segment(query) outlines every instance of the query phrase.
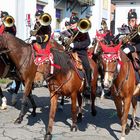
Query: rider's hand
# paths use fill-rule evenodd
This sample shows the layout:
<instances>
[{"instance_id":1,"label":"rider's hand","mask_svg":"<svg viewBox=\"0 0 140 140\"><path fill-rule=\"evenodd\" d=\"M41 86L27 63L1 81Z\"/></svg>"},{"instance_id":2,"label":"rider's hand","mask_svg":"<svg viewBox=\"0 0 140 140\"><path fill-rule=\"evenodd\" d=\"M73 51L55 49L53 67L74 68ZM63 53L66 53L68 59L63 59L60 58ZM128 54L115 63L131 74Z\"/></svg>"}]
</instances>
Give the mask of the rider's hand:
<instances>
[{"instance_id":1,"label":"rider's hand","mask_svg":"<svg viewBox=\"0 0 140 140\"><path fill-rule=\"evenodd\" d=\"M130 53L130 49L128 48L126 48L122 51L125 52L126 54Z\"/></svg>"},{"instance_id":2,"label":"rider's hand","mask_svg":"<svg viewBox=\"0 0 140 140\"><path fill-rule=\"evenodd\" d=\"M72 42L70 45L70 48L74 48L74 44Z\"/></svg>"}]
</instances>

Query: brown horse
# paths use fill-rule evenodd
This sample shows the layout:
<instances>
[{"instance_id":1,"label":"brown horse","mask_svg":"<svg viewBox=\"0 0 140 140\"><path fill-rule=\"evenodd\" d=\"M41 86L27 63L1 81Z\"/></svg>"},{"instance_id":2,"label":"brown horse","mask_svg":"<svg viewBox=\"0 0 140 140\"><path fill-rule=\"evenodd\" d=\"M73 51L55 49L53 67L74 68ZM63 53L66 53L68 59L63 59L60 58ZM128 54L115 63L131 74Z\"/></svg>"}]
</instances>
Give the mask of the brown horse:
<instances>
[{"instance_id":1,"label":"brown horse","mask_svg":"<svg viewBox=\"0 0 140 140\"><path fill-rule=\"evenodd\" d=\"M32 86L37 68L37 67L34 63L33 54L32 56L33 52L31 45L30 45L26 43L20 39L8 33L7 33L3 32L5 33L0 34L0 53L6 54L6 55L9 59L13 66L14 65L16 69L17 77L23 83L25 87L23 97L21 108L21 111L18 118L16 119L15 123L21 123L25 114L27 110L28 99L29 99L33 107L32 115L35 116L36 114L36 105L32 97L31 92ZM8 75L7 77L9 77Z\"/></svg>"},{"instance_id":2,"label":"brown horse","mask_svg":"<svg viewBox=\"0 0 140 140\"><path fill-rule=\"evenodd\" d=\"M131 125L134 124L134 119L136 111L136 98L131 98L133 97L136 83L135 82L135 75L132 63L131 62L125 54L120 50L121 44L121 43L115 46L108 46L101 42L98 44L100 44L103 52L101 57L103 66L104 74L104 88L108 89L111 88L111 92L113 97L114 97L114 101L117 109L118 116L121 122L122 130L121 136L121 140L124 140L125 138L125 134L128 134L130 130L130 128L128 124L127 125L127 120L130 107L132 101L133 108L133 112Z\"/></svg>"},{"instance_id":3,"label":"brown horse","mask_svg":"<svg viewBox=\"0 0 140 140\"><path fill-rule=\"evenodd\" d=\"M5 67L5 65L3 61L2 60L2 54L0 54L0 67L1 65L0 72L0 76L2 79L5 75L5 73L6 75L9 68L7 67ZM5 96L3 94L1 87L0 88L0 96L2 100L1 110L2 108L2 110L7 109L7 100Z\"/></svg>"},{"instance_id":4,"label":"brown horse","mask_svg":"<svg viewBox=\"0 0 140 140\"><path fill-rule=\"evenodd\" d=\"M72 59L72 55L63 51L56 49L58 47L56 46L55 48L51 48L51 53L53 57L53 63L48 56L48 61L45 63L44 70L39 72L40 74L43 73L45 74L46 79L48 83L48 87L50 91L51 103L50 110L48 127L46 131L45 140L50 140L52 136L52 132L54 119L56 111L57 106L57 102L59 95L63 96L67 96L71 98L72 105L72 119L71 132L73 129L77 130L77 119L80 120L82 120L82 112L81 114L82 108L82 99L81 92L83 92L85 85L85 80L79 75L84 75L84 73L80 70L80 73L78 72L79 70L76 68L74 59ZM94 105L95 98L96 84L98 72L97 69L95 62L91 59L89 59L91 67L93 71L92 80L92 84L91 103L92 101L91 109L92 115L96 115L95 104ZM77 115L77 109L76 104L78 98L79 109L78 118ZM42 80L44 80L44 74L42 77ZM57 44L55 43L55 45L59 45Z\"/></svg>"}]
</instances>

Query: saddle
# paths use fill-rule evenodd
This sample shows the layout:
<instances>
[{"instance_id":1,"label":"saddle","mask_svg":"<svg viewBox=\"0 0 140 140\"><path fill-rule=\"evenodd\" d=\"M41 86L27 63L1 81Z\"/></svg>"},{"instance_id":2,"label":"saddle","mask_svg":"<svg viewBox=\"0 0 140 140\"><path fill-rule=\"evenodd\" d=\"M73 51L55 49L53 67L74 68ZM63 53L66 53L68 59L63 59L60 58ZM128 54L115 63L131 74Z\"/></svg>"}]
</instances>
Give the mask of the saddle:
<instances>
[{"instance_id":1,"label":"saddle","mask_svg":"<svg viewBox=\"0 0 140 140\"><path fill-rule=\"evenodd\" d=\"M72 58L74 61L76 68L80 70L84 70L83 67L81 59L79 58L77 53L75 52L73 53L71 53Z\"/></svg>"}]
</instances>

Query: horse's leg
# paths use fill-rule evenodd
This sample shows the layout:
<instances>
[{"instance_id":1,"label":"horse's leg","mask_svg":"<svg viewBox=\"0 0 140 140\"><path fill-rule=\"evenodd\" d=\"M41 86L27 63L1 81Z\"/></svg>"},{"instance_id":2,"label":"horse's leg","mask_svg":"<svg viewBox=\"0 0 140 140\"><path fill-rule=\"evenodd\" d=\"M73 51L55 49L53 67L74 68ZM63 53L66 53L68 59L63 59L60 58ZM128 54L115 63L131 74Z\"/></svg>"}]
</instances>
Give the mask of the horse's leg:
<instances>
[{"instance_id":1,"label":"horse's leg","mask_svg":"<svg viewBox=\"0 0 140 140\"><path fill-rule=\"evenodd\" d=\"M64 101L64 96L61 96L61 101L59 107L58 105L58 109L63 111Z\"/></svg>"},{"instance_id":2,"label":"horse's leg","mask_svg":"<svg viewBox=\"0 0 140 140\"><path fill-rule=\"evenodd\" d=\"M0 88L0 96L2 100L1 110L2 108L2 110L7 109L7 100L5 96L3 94L1 87Z\"/></svg>"},{"instance_id":3,"label":"horse's leg","mask_svg":"<svg viewBox=\"0 0 140 140\"><path fill-rule=\"evenodd\" d=\"M91 114L94 116L96 116L97 112L95 108L95 104L96 92L96 82L94 82L92 87L91 98Z\"/></svg>"},{"instance_id":4,"label":"horse's leg","mask_svg":"<svg viewBox=\"0 0 140 140\"><path fill-rule=\"evenodd\" d=\"M49 120L48 127L46 131L46 136L45 134L44 140L51 140L52 136L51 132L52 134L53 122L54 124L54 119L56 112L57 106L58 94L54 93L55 94L51 94L51 100L50 98L51 103L49 116Z\"/></svg>"},{"instance_id":5,"label":"horse's leg","mask_svg":"<svg viewBox=\"0 0 140 140\"><path fill-rule=\"evenodd\" d=\"M18 118L16 119L15 123L21 123L25 114L26 114L28 107L28 100L29 98L28 97L30 93L32 88L32 84L30 80L28 84L28 82L25 83L25 86L23 96L21 107L21 111Z\"/></svg>"},{"instance_id":6,"label":"horse's leg","mask_svg":"<svg viewBox=\"0 0 140 140\"><path fill-rule=\"evenodd\" d=\"M23 94L23 98L21 104L21 110L19 116L14 123L16 123L20 124L22 122L23 118L26 113L28 109L28 97L24 95Z\"/></svg>"},{"instance_id":7,"label":"horse's leg","mask_svg":"<svg viewBox=\"0 0 140 140\"><path fill-rule=\"evenodd\" d=\"M36 106L35 102L33 98L32 91L31 91L28 97L32 105L33 109L33 110L31 114L34 118L36 115Z\"/></svg>"},{"instance_id":8,"label":"horse's leg","mask_svg":"<svg viewBox=\"0 0 140 140\"><path fill-rule=\"evenodd\" d=\"M77 122L82 122L82 97L80 93L78 95L77 93L78 105L79 106L78 111Z\"/></svg>"},{"instance_id":9,"label":"horse's leg","mask_svg":"<svg viewBox=\"0 0 140 140\"><path fill-rule=\"evenodd\" d=\"M111 91L114 101L117 111L117 114L120 120L121 120L122 116L123 111L122 113L123 110L122 109L123 104L122 103L122 98L121 97L116 95L115 92L115 86L112 86L111 89Z\"/></svg>"},{"instance_id":10,"label":"horse's leg","mask_svg":"<svg viewBox=\"0 0 140 140\"><path fill-rule=\"evenodd\" d=\"M72 114L72 122L71 131L73 131L74 127L76 132L77 130L77 108L76 104L77 98L77 93L75 92L73 92L71 96L71 101L72 103L71 104L72 108L71 106Z\"/></svg>"},{"instance_id":11,"label":"horse's leg","mask_svg":"<svg viewBox=\"0 0 140 140\"><path fill-rule=\"evenodd\" d=\"M131 118L130 129L135 129L136 128L136 124L135 120L136 114L137 103L137 99L134 95L132 98L132 104L133 110Z\"/></svg>"},{"instance_id":12,"label":"horse's leg","mask_svg":"<svg viewBox=\"0 0 140 140\"><path fill-rule=\"evenodd\" d=\"M125 134L128 134L130 132L130 128L127 123L128 115L130 107L132 97L131 99L131 96L124 98L123 114L122 115L121 121L122 129L121 140L124 140L125 138Z\"/></svg>"},{"instance_id":13,"label":"horse's leg","mask_svg":"<svg viewBox=\"0 0 140 140\"><path fill-rule=\"evenodd\" d=\"M14 105L17 103L17 95L21 82L16 80L15 79L16 86L13 94L12 95L12 102L11 100L13 106Z\"/></svg>"}]
</instances>

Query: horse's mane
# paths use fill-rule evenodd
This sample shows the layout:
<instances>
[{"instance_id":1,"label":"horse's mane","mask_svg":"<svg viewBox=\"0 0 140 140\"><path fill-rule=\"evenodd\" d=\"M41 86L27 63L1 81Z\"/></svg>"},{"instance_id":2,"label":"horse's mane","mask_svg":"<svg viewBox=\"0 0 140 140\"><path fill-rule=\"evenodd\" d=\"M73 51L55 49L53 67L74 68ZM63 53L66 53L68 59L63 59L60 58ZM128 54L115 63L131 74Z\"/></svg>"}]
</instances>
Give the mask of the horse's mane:
<instances>
[{"instance_id":1,"label":"horse's mane","mask_svg":"<svg viewBox=\"0 0 140 140\"><path fill-rule=\"evenodd\" d=\"M54 63L60 66L62 68L59 69L55 68L55 72L62 72L63 74L67 74L69 70L73 68L73 66L71 62L70 55L63 51L61 51L55 48L51 48L51 52L53 53L54 59Z\"/></svg>"},{"instance_id":2,"label":"horse's mane","mask_svg":"<svg viewBox=\"0 0 140 140\"><path fill-rule=\"evenodd\" d=\"M11 38L9 39L14 41L14 39L16 43L20 44L20 47L28 47L26 46L30 45L23 40L17 37L12 35L12 34L5 32L4 36L8 36L6 37Z\"/></svg>"}]
</instances>

